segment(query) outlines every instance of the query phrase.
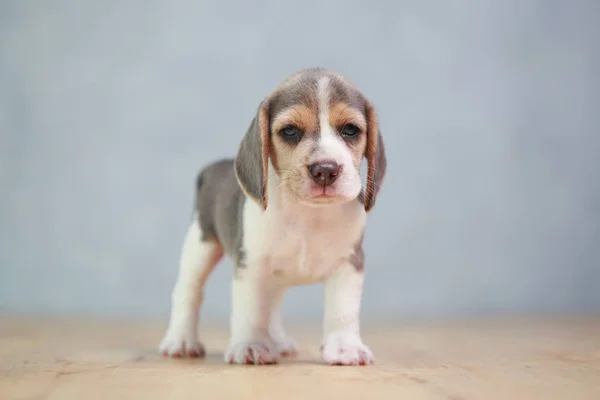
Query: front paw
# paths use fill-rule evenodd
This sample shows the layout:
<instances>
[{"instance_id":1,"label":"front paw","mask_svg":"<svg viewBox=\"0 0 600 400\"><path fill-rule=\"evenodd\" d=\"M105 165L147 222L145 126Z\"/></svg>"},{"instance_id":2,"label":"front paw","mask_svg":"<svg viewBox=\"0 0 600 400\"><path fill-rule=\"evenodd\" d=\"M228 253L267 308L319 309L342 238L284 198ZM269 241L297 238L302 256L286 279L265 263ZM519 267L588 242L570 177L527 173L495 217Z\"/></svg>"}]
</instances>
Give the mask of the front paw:
<instances>
[{"instance_id":1,"label":"front paw","mask_svg":"<svg viewBox=\"0 0 600 400\"><path fill-rule=\"evenodd\" d=\"M297 342L291 337L286 336L282 338L275 340L275 344L277 349L282 357L294 357L298 355L298 351L299 347Z\"/></svg>"},{"instance_id":2,"label":"front paw","mask_svg":"<svg viewBox=\"0 0 600 400\"><path fill-rule=\"evenodd\" d=\"M159 346L159 352L163 354L163 356L177 358L189 357L191 358L204 357L205 353L205 348L197 339L195 331L182 329L181 330L171 329L166 334Z\"/></svg>"},{"instance_id":3,"label":"front paw","mask_svg":"<svg viewBox=\"0 0 600 400\"><path fill-rule=\"evenodd\" d=\"M247 342L241 342L230 345L225 354L225 362L232 364L253 364L257 365L272 364L278 363L280 356L276 346L266 341L249 341Z\"/></svg>"},{"instance_id":4,"label":"front paw","mask_svg":"<svg viewBox=\"0 0 600 400\"><path fill-rule=\"evenodd\" d=\"M372 352L367 346L363 344L361 338L356 333L340 332L335 332L326 337L321 350L323 360L330 365L368 365L374 363L374 357Z\"/></svg>"}]
</instances>

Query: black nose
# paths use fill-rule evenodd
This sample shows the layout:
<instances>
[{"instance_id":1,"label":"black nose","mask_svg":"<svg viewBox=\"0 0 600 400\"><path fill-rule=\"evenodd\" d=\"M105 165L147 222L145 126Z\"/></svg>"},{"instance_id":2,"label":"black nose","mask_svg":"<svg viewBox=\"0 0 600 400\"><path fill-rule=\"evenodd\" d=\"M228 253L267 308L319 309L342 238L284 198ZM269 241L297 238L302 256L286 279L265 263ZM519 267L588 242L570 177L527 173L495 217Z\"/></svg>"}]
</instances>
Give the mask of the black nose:
<instances>
[{"instance_id":1,"label":"black nose","mask_svg":"<svg viewBox=\"0 0 600 400\"><path fill-rule=\"evenodd\" d=\"M340 172L340 168L338 164L334 162L317 162L319 163L314 163L308 166L309 171L315 183L323 186L327 186L332 184L338 177Z\"/></svg>"}]
</instances>

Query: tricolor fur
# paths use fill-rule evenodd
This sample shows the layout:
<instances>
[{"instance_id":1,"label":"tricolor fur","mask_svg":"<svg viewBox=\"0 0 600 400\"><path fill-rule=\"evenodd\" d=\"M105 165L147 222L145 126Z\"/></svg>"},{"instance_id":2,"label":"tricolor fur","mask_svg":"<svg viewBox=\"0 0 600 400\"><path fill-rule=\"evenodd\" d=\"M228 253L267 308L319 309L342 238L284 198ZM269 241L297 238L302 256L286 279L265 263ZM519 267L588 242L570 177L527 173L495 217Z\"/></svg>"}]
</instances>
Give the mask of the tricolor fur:
<instances>
[{"instance_id":1,"label":"tricolor fur","mask_svg":"<svg viewBox=\"0 0 600 400\"><path fill-rule=\"evenodd\" d=\"M297 343L286 334L280 320L279 307L285 290L291 286L325 282L325 308L322 359L329 364L370 364L374 357L359 335L359 317L364 275L364 256L362 245L367 214L374 206L386 169L385 151L375 111L363 94L344 78L333 72L322 69L307 69L294 74L261 103L258 111L240 145L235 159L218 161L204 168L198 176L194 217L183 244L178 277L172 296L172 310L169 326L160 348L163 354L171 356L203 356L204 350L197 337L197 326L204 285L211 271L225 253L234 260L235 270L232 285L231 343L225 353L225 361L232 363L268 364L277 362L282 355L294 355L297 351ZM364 186L359 171L363 157L367 159L367 180Z\"/></svg>"}]
</instances>

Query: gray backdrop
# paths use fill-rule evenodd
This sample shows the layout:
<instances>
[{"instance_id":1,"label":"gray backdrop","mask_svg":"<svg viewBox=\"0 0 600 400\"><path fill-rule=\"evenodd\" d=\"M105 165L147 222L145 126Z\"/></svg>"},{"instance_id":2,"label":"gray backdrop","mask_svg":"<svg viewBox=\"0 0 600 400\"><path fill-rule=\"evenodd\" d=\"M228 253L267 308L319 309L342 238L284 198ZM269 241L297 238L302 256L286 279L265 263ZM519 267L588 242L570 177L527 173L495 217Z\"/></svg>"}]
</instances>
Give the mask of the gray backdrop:
<instances>
[{"instance_id":1,"label":"gray backdrop","mask_svg":"<svg viewBox=\"0 0 600 400\"><path fill-rule=\"evenodd\" d=\"M19 1L2 0L0 6L0 307L3 311L103 315L167 316L182 238L190 216L196 170L217 157L232 156L261 99L287 75L300 68L318 65L338 70L357 83L378 107L389 158L388 175L378 205L370 218L366 240L367 268L364 315L393 317L470 315L479 313L584 312L600 310L600 170L598 125L600 118L598 1L503 0L405 1L153 1ZM232 263L224 260L209 282L203 317L227 317ZM286 299L287 318L322 316L322 286L293 289Z\"/></svg>"}]
</instances>

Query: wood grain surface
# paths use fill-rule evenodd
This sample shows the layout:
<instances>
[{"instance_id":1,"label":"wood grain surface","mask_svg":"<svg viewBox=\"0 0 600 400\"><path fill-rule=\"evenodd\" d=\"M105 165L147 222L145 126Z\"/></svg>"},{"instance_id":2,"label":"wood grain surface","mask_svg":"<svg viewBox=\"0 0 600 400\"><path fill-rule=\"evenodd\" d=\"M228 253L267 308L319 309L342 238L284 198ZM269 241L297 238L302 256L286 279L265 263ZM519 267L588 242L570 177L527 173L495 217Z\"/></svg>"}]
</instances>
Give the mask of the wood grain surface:
<instances>
[{"instance_id":1,"label":"wood grain surface","mask_svg":"<svg viewBox=\"0 0 600 400\"><path fill-rule=\"evenodd\" d=\"M164 359L155 349L165 329L165 323L146 322L0 317L0 399L311 399L434 399L457 400L494 399L537 399L600 400L600 318L596 319L445 322L441 323L364 324L363 336L375 353L376 365L364 367L323 366L319 357L319 326L292 326L288 329L302 345L300 356L273 366L230 366L223 362L222 353L227 343L226 326L201 327L201 337L209 352L205 359L185 360Z\"/></svg>"}]
</instances>

